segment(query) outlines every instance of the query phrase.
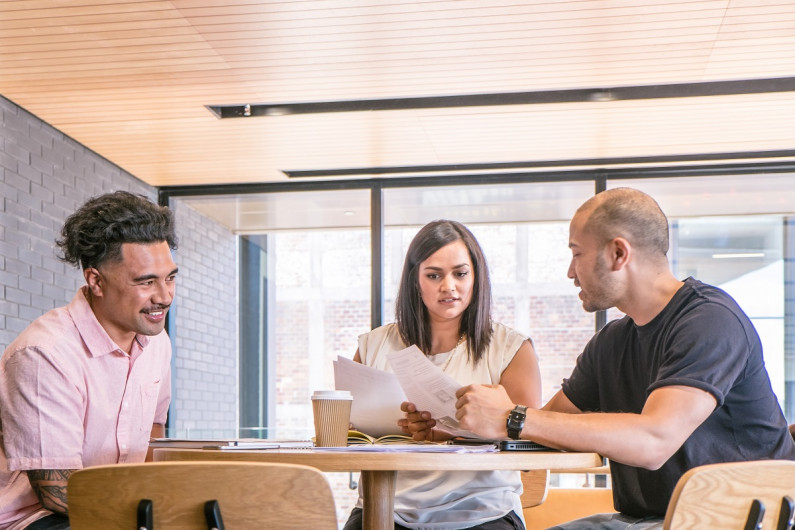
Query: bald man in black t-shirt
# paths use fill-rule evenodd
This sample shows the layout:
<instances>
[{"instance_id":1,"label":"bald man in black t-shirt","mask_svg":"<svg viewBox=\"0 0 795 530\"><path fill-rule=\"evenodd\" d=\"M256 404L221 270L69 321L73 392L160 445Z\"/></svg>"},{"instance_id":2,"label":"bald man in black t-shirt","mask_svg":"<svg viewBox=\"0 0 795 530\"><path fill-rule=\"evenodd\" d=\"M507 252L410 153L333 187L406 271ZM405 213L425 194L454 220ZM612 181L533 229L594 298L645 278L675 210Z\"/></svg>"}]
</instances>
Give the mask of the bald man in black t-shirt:
<instances>
[{"instance_id":1,"label":"bald man in black t-shirt","mask_svg":"<svg viewBox=\"0 0 795 530\"><path fill-rule=\"evenodd\" d=\"M555 527L570 530L584 528L660 528L675 484L686 470L709 463L766 459L795 459L795 445L765 369L760 340L749 319L727 293L691 278L681 281L672 275L668 262L668 220L650 196L625 187L599 193L580 207L571 222L569 245L573 255L568 275L581 290L579 296L587 312L616 307L627 316L609 323L591 339L561 389L540 411L516 406L500 386L471 385L458 390L457 416L462 427L487 438L504 438L510 433L560 449L598 452L610 459L616 514L602 514Z\"/></svg>"}]
</instances>

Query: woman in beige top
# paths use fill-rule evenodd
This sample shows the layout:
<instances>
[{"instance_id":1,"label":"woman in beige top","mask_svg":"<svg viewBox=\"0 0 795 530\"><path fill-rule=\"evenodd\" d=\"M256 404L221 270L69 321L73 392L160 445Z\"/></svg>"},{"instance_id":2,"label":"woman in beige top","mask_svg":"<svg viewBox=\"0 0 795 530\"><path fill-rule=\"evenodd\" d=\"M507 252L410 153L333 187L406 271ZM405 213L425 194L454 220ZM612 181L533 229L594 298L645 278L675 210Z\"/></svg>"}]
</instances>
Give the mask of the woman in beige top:
<instances>
[{"instance_id":1,"label":"woman in beige top","mask_svg":"<svg viewBox=\"0 0 795 530\"><path fill-rule=\"evenodd\" d=\"M537 408L541 403L541 385L538 361L530 339L510 328L491 320L491 291L487 263L478 242L466 227L455 221L439 220L424 226L412 240L405 260L396 303L396 322L378 328L361 336L354 360L379 369L390 371L387 354L414 344L447 374L463 385L475 383L503 385L514 402ZM495 530L524 528L520 501L521 483L518 471L473 471L433 472L398 472L395 497L395 528L426 529L430 530L470 528ZM398 423L401 429L416 439L437 441L449 438L449 434L438 428L428 412L417 412L413 404L404 402L401 407L407 416ZM359 502L343 530L361 529L361 506Z\"/></svg>"}]
</instances>

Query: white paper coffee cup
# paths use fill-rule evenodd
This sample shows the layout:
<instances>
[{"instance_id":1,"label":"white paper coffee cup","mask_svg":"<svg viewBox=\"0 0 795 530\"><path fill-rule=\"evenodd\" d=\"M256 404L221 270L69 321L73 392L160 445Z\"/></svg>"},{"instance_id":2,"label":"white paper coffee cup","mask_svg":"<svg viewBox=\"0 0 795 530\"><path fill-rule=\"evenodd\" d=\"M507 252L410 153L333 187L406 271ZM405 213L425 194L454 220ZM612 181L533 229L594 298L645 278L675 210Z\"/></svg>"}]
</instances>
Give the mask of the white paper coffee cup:
<instances>
[{"instance_id":1,"label":"white paper coffee cup","mask_svg":"<svg viewBox=\"0 0 795 530\"><path fill-rule=\"evenodd\" d=\"M348 430L350 423L350 415L352 400L352 396L349 391L327 390L314 391L312 397L315 432L315 445L322 447L331 447L346 446Z\"/></svg>"}]
</instances>

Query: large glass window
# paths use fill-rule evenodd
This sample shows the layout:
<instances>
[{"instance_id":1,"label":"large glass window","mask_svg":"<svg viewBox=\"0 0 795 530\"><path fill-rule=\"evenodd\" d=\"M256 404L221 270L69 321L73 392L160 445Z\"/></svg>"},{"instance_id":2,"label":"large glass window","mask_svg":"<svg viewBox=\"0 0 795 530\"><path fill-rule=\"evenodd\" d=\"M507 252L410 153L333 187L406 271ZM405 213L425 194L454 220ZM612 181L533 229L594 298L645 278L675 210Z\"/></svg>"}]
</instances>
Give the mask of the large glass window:
<instances>
[{"instance_id":1,"label":"large glass window","mask_svg":"<svg viewBox=\"0 0 795 530\"><path fill-rule=\"evenodd\" d=\"M332 360L339 354L351 355L355 349L355 336L370 329L371 254L370 249L370 190L332 190L193 197L178 200L238 236L238 315L239 387L216 390L222 392L238 391L238 435L249 437L306 437L312 434L311 390L333 387ZM199 233L190 235L203 247L213 244ZM193 327L187 320L184 327Z\"/></svg>"},{"instance_id":2,"label":"large glass window","mask_svg":"<svg viewBox=\"0 0 795 530\"><path fill-rule=\"evenodd\" d=\"M357 336L370 328L370 305L371 263L369 217L369 192L365 190L350 191L322 191L261 194L245 197L245 203L238 203L238 215L244 216L246 234L242 234L243 248L255 248L261 260L241 259L241 341L241 397L247 397L247 402L240 401L241 434L251 436L305 436L312 433L311 391L334 388L332 364L337 355L353 356Z\"/></svg>"},{"instance_id":3,"label":"large glass window","mask_svg":"<svg viewBox=\"0 0 795 530\"><path fill-rule=\"evenodd\" d=\"M238 282L239 286L239 415L237 437L306 438L314 434L310 396L313 390L334 388L332 361L339 355L352 356L356 346L356 337L370 329L371 254L370 249L370 190L268 193L221 197L186 199L192 207L227 227L239 236ZM349 486L350 474L328 474L340 510L339 517L343 522L356 499L356 491Z\"/></svg>"},{"instance_id":4,"label":"large glass window","mask_svg":"<svg viewBox=\"0 0 795 530\"><path fill-rule=\"evenodd\" d=\"M196 197L180 200L239 237L239 384L238 393L239 433L245 436L266 436L276 432L311 432L310 391L333 386L332 361L337 355L353 356L357 336L371 328L371 189L259 193L220 197ZM482 245L490 265L494 300L494 318L532 336L542 364L545 401L558 389L593 330L593 316L584 312L566 272L571 255L567 247L569 219L578 206L595 192L592 180L515 184L383 187L381 198L383 229L381 322L393 322L398 279L409 242L421 225L438 218L456 219L469 226ZM790 175L607 179L607 187L630 186L646 191L658 200L671 222L671 264L677 277L693 276L726 289L748 313L761 335L774 388L792 421L793 350L793 309L795 297L792 292L792 221L795 198ZM191 315L184 308L175 315ZM607 319L620 315L613 309Z\"/></svg>"}]
</instances>

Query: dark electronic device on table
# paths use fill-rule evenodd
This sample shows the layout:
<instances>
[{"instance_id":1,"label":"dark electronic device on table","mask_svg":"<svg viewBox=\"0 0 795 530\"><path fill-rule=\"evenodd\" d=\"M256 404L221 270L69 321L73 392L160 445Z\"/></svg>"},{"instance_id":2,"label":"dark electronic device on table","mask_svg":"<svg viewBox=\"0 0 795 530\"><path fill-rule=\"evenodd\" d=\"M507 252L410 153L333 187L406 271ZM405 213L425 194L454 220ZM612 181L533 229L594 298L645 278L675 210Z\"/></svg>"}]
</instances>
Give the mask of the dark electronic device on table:
<instances>
[{"instance_id":1,"label":"dark electronic device on table","mask_svg":"<svg viewBox=\"0 0 795 530\"><path fill-rule=\"evenodd\" d=\"M550 448L529 440L499 440L470 438L453 438L447 443L454 445L484 445L489 444L496 445L500 451L558 451L555 449Z\"/></svg>"}]
</instances>

